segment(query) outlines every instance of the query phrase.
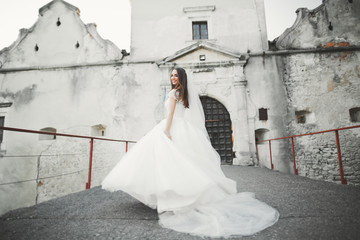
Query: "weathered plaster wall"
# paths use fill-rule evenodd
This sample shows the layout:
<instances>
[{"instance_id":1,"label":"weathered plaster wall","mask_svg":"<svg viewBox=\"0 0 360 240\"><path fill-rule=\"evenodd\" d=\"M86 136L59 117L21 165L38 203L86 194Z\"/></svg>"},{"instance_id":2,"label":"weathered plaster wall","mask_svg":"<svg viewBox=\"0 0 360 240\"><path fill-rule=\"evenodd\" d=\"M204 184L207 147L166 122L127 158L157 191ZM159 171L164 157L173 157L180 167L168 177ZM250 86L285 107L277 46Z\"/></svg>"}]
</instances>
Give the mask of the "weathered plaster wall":
<instances>
[{"instance_id":1,"label":"weathered plaster wall","mask_svg":"<svg viewBox=\"0 0 360 240\"><path fill-rule=\"evenodd\" d=\"M249 120L253 126L251 133L251 139L255 139L255 131L267 131L263 139L269 139L287 135L287 127L286 129L287 117L286 92L282 80L281 72L282 66L278 64L278 57L271 57L251 56L245 68L245 73L248 84L248 91L249 113ZM272 144L272 154L274 169L284 172L290 172L289 165L288 142L286 141L274 141ZM271 168L268 142L258 144L260 166L265 166ZM267 109L268 116L268 120L259 120L259 108L263 108ZM255 154L255 149L252 150L253 154Z\"/></svg>"},{"instance_id":2,"label":"weathered plaster wall","mask_svg":"<svg viewBox=\"0 0 360 240\"><path fill-rule=\"evenodd\" d=\"M337 46L360 45L360 14L360 1L355 0L351 1L341 0L325 0L320 6L315 9L311 10L304 8L299 8L297 11L297 18L293 26L287 29L277 40L276 45L279 49L292 49L315 48L326 46Z\"/></svg>"},{"instance_id":3,"label":"weathered plaster wall","mask_svg":"<svg viewBox=\"0 0 360 240\"><path fill-rule=\"evenodd\" d=\"M339 52L337 53L297 54L283 59L286 70L284 81L287 90L289 109L289 132L293 135L355 125L360 123L352 122L350 119L349 109L356 107L360 107L360 73L359 58L359 52ZM308 137L295 138L297 163L300 175L307 176L318 179L333 181L339 181L339 176L335 138L334 132ZM360 184L360 154L359 150L360 142L360 129L339 131L345 176L350 184ZM294 112L305 111L305 123L298 123Z\"/></svg>"},{"instance_id":4,"label":"weathered plaster wall","mask_svg":"<svg viewBox=\"0 0 360 240\"><path fill-rule=\"evenodd\" d=\"M156 65L105 66L82 68L19 72L0 75L0 82L2 89L0 96L2 102L12 102L13 104L7 114L8 127L18 127L28 129L38 130L49 127L55 128L57 132L90 136L92 126L100 124L106 126L105 138L137 140L152 127L156 124L156 119L163 119L162 112L157 110L163 103L161 98L159 70ZM10 200L16 197L10 193L31 191L24 197L28 205L84 189L87 179L89 140L73 139L58 137L54 140L39 140L39 136L35 134L18 133L5 131L2 149L6 154L1 158L2 182L12 182L32 180L24 184L3 185L0 189L8 194L1 194L1 201L10 204L5 206L6 210L24 205L16 200ZM92 186L98 185L104 177L124 153L125 145L121 143L102 143L95 140Z\"/></svg>"},{"instance_id":5,"label":"weathered plaster wall","mask_svg":"<svg viewBox=\"0 0 360 240\"><path fill-rule=\"evenodd\" d=\"M208 41L220 46L224 46L233 51L245 53L249 50L254 51L262 51L267 49L267 42L264 7L263 0L250 1L248 0L226 1L217 0L211 1L196 1L188 0L184 1L170 0L159 0L153 1L131 0L132 15L131 44L131 58L134 60L158 60L170 55L179 50L192 44L197 42L197 40L192 40L192 21L208 21ZM195 10L199 7L210 7L216 6L210 10ZM184 12L184 8L194 8L190 11ZM154 9L154 6L162 6L156 8L156 12L148 9Z\"/></svg>"},{"instance_id":6,"label":"weathered plaster wall","mask_svg":"<svg viewBox=\"0 0 360 240\"><path fill-rule=\"evenodd\" d=\"M98 35L95 24L84 24L79 17L79 10L73 6L65 4L61 1L54 1L49 8L39 10L39 17L36 23L29 29L21 29L17 40L10 46L4 49L0 53L0 67L7 68L15 68L33 66L45 66L68 65L90 62L94 63L120 59L122 55L119 49L112 42L103 39ZM58 27L57 23L59 20L61 24Z\"/></svg>"},{"instance_id":7,"label":"weathered plaster wall","mask_svg":"<svg viewBox=\"0 0 360 240\"><path fill-rule=\"evenodd\" d=\"M289 135L293 135L355 125L360 123L351 121L349 109L360 106L360 76L359 72L360 20L360 1L325 0L319 7L313 10L303 9L298 9L297 18L293 26L285 31L276 41L276 48L281 49L314 49L305 53L293 52L283 56L278 66L283 66L282 74L287 94ZM337 153L334 132L319 135L296 138L295 143L296 160L300 175L331 181L339 181L339 168L337 162ZM359 151L360 143L359 139L360 129L339 131L345 176L350 184L360 184L360 156ZM305 124L297 122L305 119Z\"/></svg>"},{"instance_id":8,"label":"weathered plaster wall","mask_svg":"<svg viewBox=\"0 0 360 240\"><path fill-rule=\"evenodd\" d=\"M159 72L156 66L151 64L129 66L119 63L122 57L120 50L111 42L103 39L97 34L95 24L86 25L79 19L79 10L66 2L55 0L41 8L38 21L29 29L22 29L18 39L9 47L0 52L0 88L0 103L12 103L11 107L1 108L0 115L5 117L5 126L37 130L45 128L54 128L57 132L89 136L94 134L92 127L101 124L106 128L104 137L109 138L137 140L155 124L159 114L157 110L162 104L159 87L160 81ZM0 213L16 208L33 204L84 189L87 181L87 174L89 154L89 140L58 137L54 140L41 140L39 135L5 131L0 150L1 183L14 183L0 185ZM103 178L124 153L125 147L124 143L103 143L95 140L94 150L92 186L99 185Z\"/></svg>"}]
</instances>

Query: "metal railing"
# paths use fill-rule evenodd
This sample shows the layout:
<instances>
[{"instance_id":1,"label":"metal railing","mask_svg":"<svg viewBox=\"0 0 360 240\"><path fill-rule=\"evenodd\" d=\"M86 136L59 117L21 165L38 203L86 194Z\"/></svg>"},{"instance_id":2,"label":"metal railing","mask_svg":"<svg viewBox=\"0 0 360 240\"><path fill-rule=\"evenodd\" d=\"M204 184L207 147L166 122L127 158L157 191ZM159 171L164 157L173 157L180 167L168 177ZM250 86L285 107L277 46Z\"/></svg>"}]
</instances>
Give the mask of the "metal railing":
<instances>
[{"instance_id":1,"label":"metal railing","mask_svg":"<svg viewBox=\"0 0 360 240\"><path fill-rule=\"evenodd\" d=\"M121 142L125 142L126 146L125 147L125 152L129 151L128 150L128 144L131 143L137 143L134 141L126 140L122 140L103 138L89 136L75 135L59 133L52 132L40 131L25 129L6 127L1 127L0 125L0 130L29 133L38 134L57 136L69 137L73 138L77 138L90 139L90 146L89 163L88 176L88 180L86 184L85 185L85 189L89 189L91 186L92 163L93 154L93 150L94 140L108 141Z\"/></svg>"},{"instance_id":2,"label":"metal railing","mask_svg":"<svg viewBox=\"0 0 360 240\"><path fill-rule=\"evenodd\" d=\"M293 162L294 174L298 175L298 171L296 167L295 157L294 140L295 137L299 137L303 136L319 134L330 132L334 132L335 133L335 137L337 150L338 160L340 175L341 183L343 184L347 184L347 180L345 179L343 170L341 153L339 136L338 132L342 130L354 129L355 128L360 128L360 125L355 125L357 126L352 126L348 127L333 129L322 131L316 132L297 135L290 136L278 138L270 139L259 141L256 142L256 152L258 160L260 160L259 158L258 147L258 143L260 143L268 141L269 143L270 163L271 169L275 169L272 161L271 142L272 141L290 138L291 140L292 152Z\"/></svg>"}]
</instances>

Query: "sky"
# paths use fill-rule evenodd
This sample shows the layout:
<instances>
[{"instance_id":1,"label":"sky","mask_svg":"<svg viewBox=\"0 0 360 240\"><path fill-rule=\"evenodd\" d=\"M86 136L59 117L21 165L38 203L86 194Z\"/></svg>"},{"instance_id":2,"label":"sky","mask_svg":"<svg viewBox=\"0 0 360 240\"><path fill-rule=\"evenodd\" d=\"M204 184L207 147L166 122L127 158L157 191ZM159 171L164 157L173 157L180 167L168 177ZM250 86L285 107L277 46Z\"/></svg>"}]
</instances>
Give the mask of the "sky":
<instances>
[{"instance_id":1,"label":"sky","mask_svg":"<svg viewBox=\"0 0 360 240\"><path fill-rule=\"evenodd\" d=\"M98 32L102 38L111 40L121 49L125 49L130 50L130 0L68 0L66 1L80 9L80 17L85 24L90 23L96 23ZM20 28L29 28L37 21L38 15L38 9L52 0L0 0L0 50L11 45L17 39ZM296 18L296 9L303 8L314 9L322 3L322 0L264 0L268 39L272 40L280 35L288 28L292 26Z\"/></svg>"}]
</instances>

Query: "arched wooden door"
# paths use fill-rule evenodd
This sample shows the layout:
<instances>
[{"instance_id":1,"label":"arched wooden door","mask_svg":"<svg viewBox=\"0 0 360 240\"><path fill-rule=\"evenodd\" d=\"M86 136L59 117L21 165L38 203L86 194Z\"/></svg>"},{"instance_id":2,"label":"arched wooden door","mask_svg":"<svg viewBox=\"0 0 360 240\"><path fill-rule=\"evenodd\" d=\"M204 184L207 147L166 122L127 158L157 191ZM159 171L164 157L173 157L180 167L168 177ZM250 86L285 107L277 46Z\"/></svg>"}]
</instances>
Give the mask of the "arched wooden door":
<instances>
[{"instance_id":1,"label":"arched wooden door","mask_svg":"<svg viewBox=\"0 0 360 240\"><path fill-rule=\"evenodd\" d=\"M231 121L229 113L223 104L216 100L212 98L204 96L205 97L200 97L202 105L204 109L206 122L206 128L210 138L213 147L214 147L221 157L221 164L232 164L233 158L233 147L232 134Z\"/></svg>"}]
</instances>

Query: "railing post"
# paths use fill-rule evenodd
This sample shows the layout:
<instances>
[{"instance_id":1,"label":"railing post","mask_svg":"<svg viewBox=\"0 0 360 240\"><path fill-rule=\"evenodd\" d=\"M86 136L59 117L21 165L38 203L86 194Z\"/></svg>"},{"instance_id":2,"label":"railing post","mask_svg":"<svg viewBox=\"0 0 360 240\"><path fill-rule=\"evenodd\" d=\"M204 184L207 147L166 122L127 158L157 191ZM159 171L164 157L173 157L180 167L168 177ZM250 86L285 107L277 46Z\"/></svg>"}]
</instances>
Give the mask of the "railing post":
<instances>
[{"instance_id":1,"label":"railing post","mask_svg":"<svg viewBox=\"0 0 360 240\"><path fill-rule=\"evenodd\" d=\"M340 143L338 132L338 130L335 130L335 134L337 150L338 158L339 167L341 182L343 184L347 184L347 182L345 178L344 177L342 162L341 154Z\"/></svg>"},{"instance_id":2,"label":"railing post","mask_svg":"<svg viewBox=\"0 0 360 240\"><path fill-rule=\"evenodd\" d=\"M95 139L91 138L90 145L90 150L89 165L88 178L88 182L86 184L86 189L90 189L91 185L91 176L92 164L93 148L93 144L94 140Z\"/></svg>"},{"instance_id":3,"label":"railing post","mask_svg":"<svg viewBox=\"0 0 360 240\"><path fill-rule=\"evenodd\" d=\"M126 141L126 153L128 150L128 141Z\"/></svg>"},{"instance_id":4,"label":"railing post","mask_svg":"<svg viewBox=\"0 0 360 240\"><path fill-rule=\"evenodd\" d=\"M293 162L294 174L297 175L298 175L298 171L296 167L295 157L294 142L293 137L291 137L292 150Z\"/></svg>"},{"instance_id":5,"label":"railing post","mask_svg":"<svg viewBox=\"0 0 360 240\"><path fill-rule=\"evenodd\" d=\"M271 169L274 169L274 166L272 162L272 157L271 144L271 140L269 140L269 145L270 155L270 159Z\"/></svg>"}]
</instances>

